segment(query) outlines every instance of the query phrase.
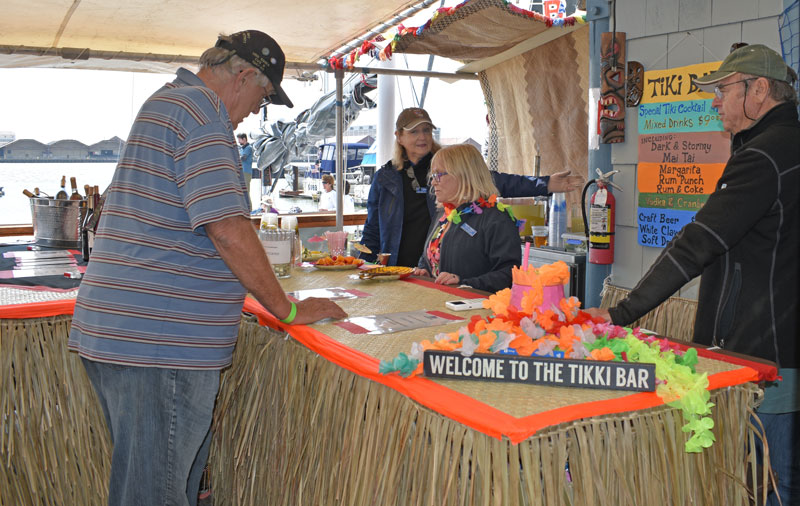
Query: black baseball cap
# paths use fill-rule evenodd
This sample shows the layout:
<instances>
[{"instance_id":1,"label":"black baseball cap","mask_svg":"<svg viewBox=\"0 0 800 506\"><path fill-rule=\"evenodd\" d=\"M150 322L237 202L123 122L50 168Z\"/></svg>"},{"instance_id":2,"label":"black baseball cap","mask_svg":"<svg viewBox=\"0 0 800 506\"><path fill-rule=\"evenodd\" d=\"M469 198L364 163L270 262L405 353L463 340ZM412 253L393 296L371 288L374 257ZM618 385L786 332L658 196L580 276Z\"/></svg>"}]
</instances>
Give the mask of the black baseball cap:
<instances>
[{"instance_id":1,"label":"black baseball cap","mask_svg":"<svg viewBox=\"0 0 800 506\"><path fill-rule=\"evenodd\" d=\"M230 35L230 41L219 38L215 46L221 48L235 51L235 54L251 64L262 72L270 81L275 91L275 95L269 96L271 103L290 107L294 105L280 85L282 80L285 63L285 55L277 42L265 33L255 30L246 30Z\"/></svg>"}]
</instances>

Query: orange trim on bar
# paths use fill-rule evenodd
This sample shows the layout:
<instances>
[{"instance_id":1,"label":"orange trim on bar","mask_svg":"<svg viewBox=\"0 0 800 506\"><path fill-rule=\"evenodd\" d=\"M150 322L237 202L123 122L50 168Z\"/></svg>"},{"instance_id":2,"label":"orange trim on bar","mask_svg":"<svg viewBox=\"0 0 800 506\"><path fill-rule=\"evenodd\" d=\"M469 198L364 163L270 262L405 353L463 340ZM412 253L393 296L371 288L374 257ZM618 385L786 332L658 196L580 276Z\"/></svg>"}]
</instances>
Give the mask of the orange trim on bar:
<instances>
[{"instance_id":1,"label":"orange trim on bar","mask_svg":"<svg viewBox=\"0 0 800 506\"><path fill-rule=\"evenodd\" d=\"M60 300L22 304L6 305L0 306L0 319L23 319L47 317L61 315L73 314L74 311L75 299Z\"/></svg>"},{"instance_id":2,"label":"orange trim on bar","mask_svg":"<svg viewBox=\"0 0 800 506\"><path fill-rule=\"evenodd\" d=\"M257 315L261 324L286 331L301 344L330 361L358 375L388 386L431 409L456 421L497 439L508 437L515 445L546 427L587 417L633 411L664 405L658 394L648 392L631 394L617 399L576 404L521 418L514 417L463 394L459 393L423 377L404 378L396 374L384 375L379 373L379 360L350 348L307 326L301 325L290 326L282 324L256 301L248 297L245 301L244 310ZM759 374L748 366L709 376L709 389L715 389L757 380Z\"/></svg>"}]
</instances>

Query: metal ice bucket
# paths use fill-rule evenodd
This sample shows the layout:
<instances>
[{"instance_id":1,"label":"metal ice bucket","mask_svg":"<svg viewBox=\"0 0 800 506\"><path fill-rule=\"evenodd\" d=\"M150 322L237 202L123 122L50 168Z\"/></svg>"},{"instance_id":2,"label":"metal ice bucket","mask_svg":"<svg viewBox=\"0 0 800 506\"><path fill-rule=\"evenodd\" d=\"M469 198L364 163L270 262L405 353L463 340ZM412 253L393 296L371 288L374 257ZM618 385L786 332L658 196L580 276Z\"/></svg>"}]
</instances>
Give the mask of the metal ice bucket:
<instances>
[{"instance_id":1,"label":"metal ice bucket","mask_svg":"<svg viewBox=\"0 0 800 506\"><path fill-rule=\"evenodd\" d=\"M80 248L80 227L86 212L85 200L69 200L42 198L31 198L30 202L35 241L37 245L66 248Z\"/></svg>"}]
</instances>

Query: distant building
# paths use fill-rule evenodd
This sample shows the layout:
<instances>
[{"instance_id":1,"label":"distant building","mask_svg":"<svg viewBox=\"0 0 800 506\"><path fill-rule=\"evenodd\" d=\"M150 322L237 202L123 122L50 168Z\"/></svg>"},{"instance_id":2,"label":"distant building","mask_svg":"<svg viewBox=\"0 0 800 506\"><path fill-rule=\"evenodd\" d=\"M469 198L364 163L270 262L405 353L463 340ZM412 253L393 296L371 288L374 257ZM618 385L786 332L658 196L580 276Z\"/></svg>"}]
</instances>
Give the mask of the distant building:
<instances>
[{"instance_id":1,"label":"distant building","mask_svg":"<svg viewBox=\"0 0 800 506\"><path fill-rule=\"evenodd\" d=\"M443 138L438 142L443 146L458 144L469 144L476 147L480 152L482 148L481 144L476 141L470 137L451 137L447 138Z\"/></svg>"},{"instance_id":2,"label":"distant building","mask_svg":"<svg viewBox=\"0 0 800 506\"><path fill-rule=\"evenodd\" d=\"M367 135L368 136L360 137L362 138L358 138L353 142L366 144L368 145L372 145L375 141L375 137Z\"/></svg>"},{"instance_id":3,"label":"distant building","mask_svg":"<svg viewBox=\"0 0 800 506\"><path fill-rule=\"evenodd\" d=\"M374 138L377 136L377 129L376 125L355 125L350 127L345 131L344 135L350 137L357 137L362 138L366 136L370 136Z\"/></svg>"},{"instance_id":4,"label":"distant building","mask_svg":"<svg viewBox=\"0 0 800 506\"><path fill-rule=\"evenodd\" d=\"M48 158L62 160L86 160L89 156L89 150L87 145L75 140L67 139L49 143L49 149Z\"/></svg>"},{"instance_id":5,"label":"distant building","mask_svg":"<svg viewBox=\"0 0 800 506\"><path fill-rule=\"evenodd\" d=\"M88 148L90 158L100 158L107 159L109 158L118 159L122 148L124 145L124 141L118 137L115 136L110 139L104 140L91 145Z\"/></svg>"},{"instance_id":6,"label":"distant building","mask_svg":"<svg viewBox=\"0 0 800 506\"><path fill-rule=\"evenodd\" d=\"M45 158L48 151L48 146L38 141L31 139L19 139L0 146L0 159L7 160L40 160Z\"/></svg>"},{"instance_id":7,"label":"distant building","mask_svg":"<svg viewBox=\"0 0 800 506\"><path fill-rule=\"evenodd\" d=\"M96 161L101 162L117 161L124 143L118 136L88 146L79 141L68 139L56 141L46 144L33 139L7 140L9 136L3 137L2 134L9 134L13 138L13 132L0 132L0 161L11 162L65 162Z\"/></svg>"}]
</instances>

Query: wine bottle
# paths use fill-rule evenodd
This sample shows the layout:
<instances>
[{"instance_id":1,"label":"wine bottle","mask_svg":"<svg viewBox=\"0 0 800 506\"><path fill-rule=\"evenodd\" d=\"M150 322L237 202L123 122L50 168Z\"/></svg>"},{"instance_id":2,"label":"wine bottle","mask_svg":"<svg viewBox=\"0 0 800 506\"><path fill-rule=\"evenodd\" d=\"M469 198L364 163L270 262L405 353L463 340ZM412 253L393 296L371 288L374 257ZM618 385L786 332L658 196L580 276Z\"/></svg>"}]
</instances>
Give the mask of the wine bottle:
<instances>
[{"instance_id":1,"label":"wine bottle","mask_svg":"<svg viewBox=\"0 0 800 506\"><path fill-rule=\"evenodd\" d=\"M39 198L52 198L51 196L44 192L39 189L39 187L35 187L33 192L36 197Z\"/></svg>"},{"instance_id":2,"label":"wine bottle","mask_svg":"<svg viewBox=\"0 0 800 506\"><path fill-rule=\"evenodd\" d=\"M90 257L91 249L93 245L93 231L90 235L91 222L93 218L94 210L94 202L95 200L90 187L87 193L87 208L85 216L81 226L81 243L83 260L88 262Z\"/></svg>"},{"instance_id":3,"label":"wine bottle","mask_svg":"<svg viewBox=\"0 0 800 506\"><path fill-rule=\"evenodd\" d=\"M72 192L69 198L71 200L82 200L82 198L78 190L76 179L75 177L70 177L70 182L72 190Z\"/></svg>"},{"instance_id":4,"label":"wine bottle","mask_svg":"<svg viewBox=\"0 0 800 506\"><path fill-rule=\"evenodd\" d=\"M65 200L69 198L69 196L66 191L66 176L62 176L60 187L60 189L56 195L56 199L63 199Z\"/></svg>"},{"instance_id":5,"label":"wine bottle","mask_svg":"<svg viewBox=\"0 0 800 506\"><path fill-rule=\"evenodd\" d=\"M83 188L84 188L84 196L85 194L88 200L88 198L91 186L87 184L85 184Z\"/></svg>"},{"instance_id":6,"label":"wine bottle","mask_svg":"<svg viewBox=\"0 0 800 506\"><path fill-rule=\"evenodd\" d=\"M23 189L22 193L26 196L30 198L36 198L36 195L35 195L28 190L27 189Z\"/></svg>"},{"instance_id":7,"label":"wine bottle","mask_svg":"<svg viewBox=\"0 0 800 506\"><path fill-rule=\"evenodd\" d=\"M104 202L103 196L100 192L99 187L95 185L92 189L92 214L87 221L88 237L89 249L92 249Z\"/></svg>"}]
</instances>

